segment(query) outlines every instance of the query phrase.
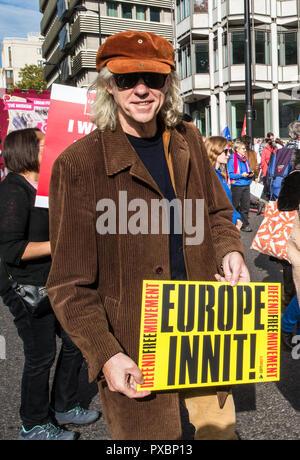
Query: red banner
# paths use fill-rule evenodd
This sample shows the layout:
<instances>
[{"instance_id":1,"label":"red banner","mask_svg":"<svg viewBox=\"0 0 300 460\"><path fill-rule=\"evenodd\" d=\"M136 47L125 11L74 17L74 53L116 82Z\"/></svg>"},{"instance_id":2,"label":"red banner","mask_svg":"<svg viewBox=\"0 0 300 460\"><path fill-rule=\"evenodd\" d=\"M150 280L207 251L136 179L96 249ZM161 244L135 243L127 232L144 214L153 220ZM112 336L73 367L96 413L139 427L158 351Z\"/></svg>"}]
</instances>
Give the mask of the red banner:
<instances>
[{"instance_id":1,"label":"red banner","mask_svg":"<svg viewBox=\"0 0 300 460\"><path fill-rule=\"evenodd\" d=\"M20 89L10 91L6 89L0 89L0 149L2 149L2 144L7 134L12 131L20 129L37 127L45 133L47 124L48 113L50 102L50 91L46 91L38 92L34 90L29 90L25 92Z\"/></svg>"},{"instance_id":2,"label":"red banner","mask_svg":"<svg viewBox=\"0 0 300 460\"><path fill-rule=\"evenodd\" d=\"M90 118L90 112L89 108L93 94L87 92L86 88L79 88L54 84L51 93L51 102L48 117L47 132L45 137L45 141L36 199L36 206L41 207L48 207L48 200L49 186L52 166L58 155L64 151L67 147L80 138L90 133L95 127Z\"/></svg>"}]
</instances>

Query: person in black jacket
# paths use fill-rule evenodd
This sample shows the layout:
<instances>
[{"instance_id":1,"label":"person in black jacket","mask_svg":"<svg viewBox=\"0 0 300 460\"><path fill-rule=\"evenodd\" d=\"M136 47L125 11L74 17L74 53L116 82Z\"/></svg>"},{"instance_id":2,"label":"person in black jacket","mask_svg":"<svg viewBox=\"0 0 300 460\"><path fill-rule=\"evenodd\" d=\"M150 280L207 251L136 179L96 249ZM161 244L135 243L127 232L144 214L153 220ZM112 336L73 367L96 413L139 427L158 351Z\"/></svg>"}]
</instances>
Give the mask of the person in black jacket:
<instances>
[{"instance_id":1,"label":"person in black jacket","mask_svg":"<svg viewBox=\"0 0 300 460\"><path fill-rule=\"evenodd\" d=\"M293 349L292 339L294 335L295 325L296 327L296 334L299 335L300 329L300 313L299 304L300 296L299 273L299 262L300 258L299 243L299 219L300 213L299 209L300 201L300 143L298 140L297 147L292 155L291 164L292 171L283 179L281 188L279 194L277 203L279 211L297 211L299 216L296 216L292 231L287 244L288 255L291 261L293 283L295 290L295 295L291 300L283 314L281 320L281 337L282 343L285 349Z\"/></svg>"},{"instance_id":2,"label":"person in black jacket","mask_svg":"<svg viewBox=\"0 0 300 460\"><path fill-rule=\"evenodd\" d=\"M96 411L88 411L81 408L77 400L78 378L83 359L82 354L59 325L49 302L49 307L43 316L37 318L30 313L16 291L11 287L2 296L4 304L8 306L13 316L19 335L23 342L25 359L21 389L21 404L20 411L22 426L19 436L19 440L72 440L77 438L77 433L62 429L57 425L69 423L84 424L94 422L100 414ZM51 254L49 238L49 222L48 209L35 207L35 199L43 148L44 136L39 130L29 128L11 132L5 139L2 152L5 163L10 172L0 186L0 255L6 266L8 272L18 286L45 286L51 265ZM56 356L56 333L62 338L62 345L56 366L51 395L51 400L49 405L49 375Z\"/></svg>"}]
</instances>

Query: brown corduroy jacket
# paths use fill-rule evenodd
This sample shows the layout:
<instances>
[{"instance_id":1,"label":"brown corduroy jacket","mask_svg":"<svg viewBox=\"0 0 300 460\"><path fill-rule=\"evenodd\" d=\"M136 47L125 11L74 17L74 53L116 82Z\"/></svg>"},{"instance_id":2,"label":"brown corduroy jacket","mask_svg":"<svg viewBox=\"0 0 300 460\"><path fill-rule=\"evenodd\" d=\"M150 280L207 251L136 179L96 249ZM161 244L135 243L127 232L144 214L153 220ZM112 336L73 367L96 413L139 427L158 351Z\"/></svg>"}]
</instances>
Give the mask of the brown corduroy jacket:
<instances>
[{"instance_id":1,"label":"brown corduroy jacket","mask_svg":"<svg viewBox=\"0 0 300 460\"><path fill-rule=\"evenodd\" d=\"M124 234L120 233L101 235L96 230L97 218L102 214L96 210L98 201L107 198L116 203L116 215L118 220L119 191L127 191L127 203L136 198L144 199L149 205L149 223L151 199L162 199L161 193L119 125L114 132L107 130L103 133L97 130L73 144L57 158L53 168L50 189L50 223L52 266L47 286L50 299L55 312L63 327L82 352L88 364L90 382L97 379L105 362L121 350L138 363L138 354L142 285L144 279L170 279L169 234ZM239 233L231 221L232 207L216 174L209 161L199 132L192 123L183 123L171 132L169 148L171 154L173 174L177 198L204 199L204 239L202 244L188 246L184 235L183 248L188 280L215 281L214 274L219 272L223 257L231 251L243 252ZM181 439L181 427L178 392L157 392L142 400L132 400L121 394L110 392L104 380L99 379L99 386L104 415L113 439Z\"/></svg>"}]
</instances>

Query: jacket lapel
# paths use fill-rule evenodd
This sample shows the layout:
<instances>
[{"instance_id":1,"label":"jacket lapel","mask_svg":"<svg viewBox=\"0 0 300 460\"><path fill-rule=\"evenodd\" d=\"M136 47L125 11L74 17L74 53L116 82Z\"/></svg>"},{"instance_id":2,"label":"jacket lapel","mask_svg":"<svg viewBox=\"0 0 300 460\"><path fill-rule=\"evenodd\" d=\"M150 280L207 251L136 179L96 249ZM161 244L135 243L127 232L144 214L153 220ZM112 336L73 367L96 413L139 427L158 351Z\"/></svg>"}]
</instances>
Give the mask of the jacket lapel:
<instances>
[{"instance_id":1,"label":"jacket lapel","mask_svg":"<svg viewBox=\"0 0 300 460\"><path fill-rule=\"evenodd\" d=\"M129 172L132 176L145 183L160 194L160 192L157 185L139 157L135 150L130 143L119 123L118 123L115 131L112 132L110 129L107 129L104 136L102 136L103 148L107 176L112 176L129 168ZM113 153L112 150L112 145L113 147Z\"/></svg>"},{"instance_id":2,"label":"jacket lapel","mask_svg":"<svg viewBox=\"0 0 300 460\"><path fill-rule=\"evenodd\" d=\"M176 191L176 194L178 198L184 199L185 195L188 175L190 160L190 154L189 147L186 141L181 133L180 134L175 128L172 132L171 136L169 149L171 153L172 164L173 164L174 179Z\"/></svg>"},{"instance_id":3,"label":"jacket lapel","mask_svg":"<svg viewBox=\"0 0 300 460\"><path fill-rule=\"evenodd\" d=\"M131 175L137 179L145 183L161 195L159 188L149 172L128 140L119 123L113 133L110 129L106 129L104 137L99 133L102 139L106 171L108 176L114 175L128 168ZM169 149L171 156L173 167L176 193L179 198L184 198L188 173L190 156L187 143L182 135L176 130L172 130Z\"/></svg>"}]
</instances>

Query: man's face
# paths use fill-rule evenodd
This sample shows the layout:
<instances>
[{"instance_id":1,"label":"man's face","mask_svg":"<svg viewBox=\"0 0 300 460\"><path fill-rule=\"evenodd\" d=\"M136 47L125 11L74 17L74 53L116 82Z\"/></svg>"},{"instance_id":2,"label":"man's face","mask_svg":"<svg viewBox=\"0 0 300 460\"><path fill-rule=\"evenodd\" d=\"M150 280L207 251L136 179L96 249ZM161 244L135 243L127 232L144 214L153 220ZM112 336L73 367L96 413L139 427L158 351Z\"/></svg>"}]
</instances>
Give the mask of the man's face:
<instances>
[{"instance_id":1,"label":"man's face","mask_svg":"<svg viewBox=\"0 0 300 460\"><path fill-rule=\"evenodd\" d=\"M118 112L121 125L123 129L126 133L134 135L138 137L150 137L155 135L157 126L156 123L157 116L164 102L167 91L169 87L169 78L167 77L162 87L158 89L149 88L141 76L132 88L126 89L119 89L113 77L112 80L111 86L107 87L107 91L112 94L118 107Z\"/></svg>"}]
</instances>

